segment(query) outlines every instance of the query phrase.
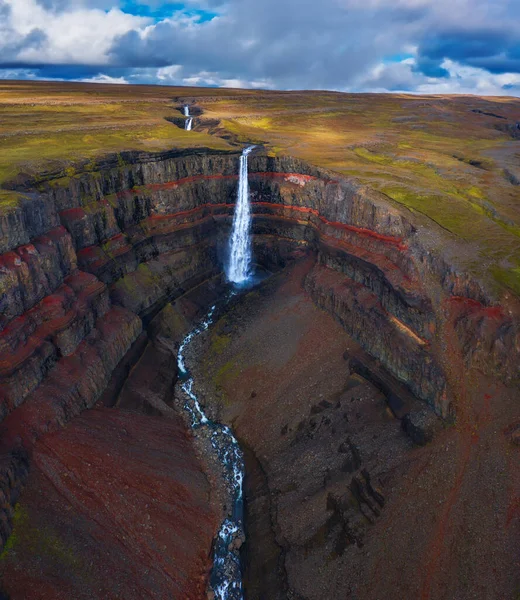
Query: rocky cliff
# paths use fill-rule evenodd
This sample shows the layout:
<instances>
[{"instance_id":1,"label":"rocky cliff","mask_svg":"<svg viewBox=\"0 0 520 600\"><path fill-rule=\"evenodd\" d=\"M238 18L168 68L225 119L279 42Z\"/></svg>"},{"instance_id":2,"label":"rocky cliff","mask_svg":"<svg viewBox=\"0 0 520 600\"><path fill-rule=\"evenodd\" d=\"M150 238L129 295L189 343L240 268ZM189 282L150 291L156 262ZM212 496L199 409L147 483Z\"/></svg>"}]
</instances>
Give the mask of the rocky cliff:
<instances>
[{"instance_id":1,"label":"rocky cliff","mask_svg":"<svg viewBox=\"0 0 520 600\"><path fill-rule=\"evenodd\" d=\"M203 150L155 154L127 153L78 169L74 175L45 173L36 181L18 181L11 186L26 196L17 208L0 219L0 408L2 447L0 482L2 502L1 540L4 544L11 530L12 509L25 479L32 447L41 435L53 431L99 399L116 368L154 316L171 300L222 271L237 182L238 154ZM518 378L520 343L516 303L493 297L483 285L460 272L455 259L442 256L412 214L397 210L383 195L289 157L270 158L259 151L250 161L256 260L269 269L281 268L288 259L311 250L318 258L305 283L315 302L330 311L359 343L417 396L445 417L455 414L465 383L459 365L475 364L492 375L510 380Z\"/></svg>"}]
</instances>

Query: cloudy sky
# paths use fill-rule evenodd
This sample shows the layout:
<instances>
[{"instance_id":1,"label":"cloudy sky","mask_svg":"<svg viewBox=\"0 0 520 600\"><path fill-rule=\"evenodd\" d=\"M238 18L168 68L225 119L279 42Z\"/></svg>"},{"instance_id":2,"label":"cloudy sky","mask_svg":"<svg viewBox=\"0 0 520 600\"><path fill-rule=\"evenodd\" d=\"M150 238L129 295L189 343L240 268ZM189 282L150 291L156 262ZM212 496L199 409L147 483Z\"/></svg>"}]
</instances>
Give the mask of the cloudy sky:
<instances>
[{"instance_id":1,"label":"cloudy sky","mask_svg":"<svg viewBox=\"0 0 520 600\"><path fill-rule=\"evenodd\" d=\"M441 93L466 93L520 96L520 0L309 0L185 0L181 2L164 2L160 0L0 0L0 79L58 79L123 83L147 83L280 89L326 89L346 91L399 91Z\"/></svg>"}]
</instances>

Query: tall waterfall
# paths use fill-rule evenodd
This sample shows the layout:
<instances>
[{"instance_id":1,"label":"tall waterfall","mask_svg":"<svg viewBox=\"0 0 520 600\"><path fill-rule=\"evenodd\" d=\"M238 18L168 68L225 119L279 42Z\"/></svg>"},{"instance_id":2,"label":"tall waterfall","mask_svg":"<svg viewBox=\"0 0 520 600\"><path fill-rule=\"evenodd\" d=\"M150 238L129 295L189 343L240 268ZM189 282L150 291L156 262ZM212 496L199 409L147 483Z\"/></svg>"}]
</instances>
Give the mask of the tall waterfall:
<instances>
[{"instance_id":1,"label":"tall waterfall","mask_svg":"<svg viewBox=\"0 0 520 600\"><path fill-rule=\"evenodd\" d=\"M187 118L185 122L185 130L190 131L192 130L193 121L193 117L190 114L189 106L185 104L184 109L184 115L189 118Z\"/></svg>"},{"instance_id":2,"label":"tall waterfall","mask_svg":"<svg viewBox=\"0 0 520 600\"><path fill-rule=\"evenodd\" d=\"M248 156L256 146L249 146L243 150L240 160L239 185L230 241L230 256L226 274L229 281L236 284L244 283L250 276L251 254L251 242L250 238L251 220L251 210L249 194L248 169Z\"/></svg>"}]
</instances>

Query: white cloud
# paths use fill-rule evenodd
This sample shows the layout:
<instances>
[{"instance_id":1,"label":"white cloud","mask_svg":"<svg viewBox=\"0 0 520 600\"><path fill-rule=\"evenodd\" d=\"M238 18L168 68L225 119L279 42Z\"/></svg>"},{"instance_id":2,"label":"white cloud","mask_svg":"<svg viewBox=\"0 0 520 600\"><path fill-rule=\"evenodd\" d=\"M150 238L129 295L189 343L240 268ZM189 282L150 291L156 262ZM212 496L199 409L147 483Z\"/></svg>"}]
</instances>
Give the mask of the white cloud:
<instances>
[{"instance_id":1,"label":"white cloud","mask_svg":"<svg viewBox=\"0 0 520 600\"><path fill-rule=\"evenodd\" d=\"M20 63L81 64L106 64L108 60L107 54L116 37L136 28L142 27L149 23L148 19L127 14L115 8L106 12L100 9L74 7L58 12L42 6L35 0L4 0L4 4L7 8L7 17L0 29L0 52L3 46L15 46L17 42L38 31L38 43L20 48L11 59Z\"/></svg>"},{"instance_id":2,"label":"white cloud","mask_svg":"<svg viewBox=\"0 0 520 600\"><path fill-rule=\"evenodd\" d=\"M171 65L166 67L160 68L156 71L156 78L161 82L166 84L179 81L179 77L182 71L182 65Z\"/></svg>"},{"instance_id":3,"label":"white cloud","mask_svg":"<svg viewBox=\"0 0 520 600\"><path fill-rule=\"evenodd\" d=\"M128 84L129 82L123 77L112 77L102 73L101 73L91 78L86 78L78 80L85 83L97 83L118 84Z\"/></svg>"},{"instance_id":4,"label":"white cloud","mask_svg":"<svg viewBox=\"0 0 520 600\"><path fill-rule=\"evenodd\" d=\"M267 80L251 80L235 78L223 78L217 73L203 71L192 76L183 78L178 80L181 85L194 86L213 86L227 88L260 89L274 89L275 87L271 81Z\"/></svg>"},{"instance_id":5,"label":"white cloud","mask_svg":"<svg viewBox=\"0 0 520 600\"><path fill-rule=\"evenodd\" d=\"M424 93L449 93L471 94L491 96L504 95L517 95L520 88L520 73L509 73L493 74L483 69L466 66L451 60L446 60L441 64L450 74L450 79L429 80L417 86L417 92ZM517 86L516 91L508 86Z\"/></svg>"},{"instance_id":6,"label":"white cloud","mask_svg":"<svg viewBox=\"0 0 520 600\"><path fill-rule=\"evenodd\" d=\"M185 0L186 11L180 10L161 20L147 19L124 13L116 6L123 0L0 0L0 60L9 70L23 63L32 75L94 80L101 77L111 81L254 88L359 90L368 91L411 91L448 93L513 94L518 84L520 33L515 23L514 0L397 0L323 0L319 3L296 0ZM202 19L196 11L205 8L218 14L215 18ZM139 0L141 4L159 8L164 2L160 0ZM389 58L412 54L415 58L392 63ZM82 69L64 69L62 65L84 65Z\"/></svg>"},{"instance_id":7,"label":"white cloud","mask_svg":"<svg viewBox=\"0 0 520 600\"><path fill-rule=\"evenodd\" d=\"M347 87L344 91L364 91L387 92L387 91L426 94L470 94L491 96L504 95L510 95L517 96L520 88L520 73L513 73L493 74L483 69L466 66L454 61L448 60L443 60L442 67L448 71L450 77L444 78L428 77L416 70L416 58L408 58L401 61L388 63L382 62L369 70L367 74L357 79L352 86Z\"/></svg>"},{"instance_id":8,"label":"white cloud","mask_svg":"<svg viewBox=\"0 0 520 600\"><path fill-rule=\"evenodd\" d=\"M29 79L38 79L36 73L32 71L20 69L5 69L0 71L0 79L6 80Z\"/></svg>"}]
</instances>

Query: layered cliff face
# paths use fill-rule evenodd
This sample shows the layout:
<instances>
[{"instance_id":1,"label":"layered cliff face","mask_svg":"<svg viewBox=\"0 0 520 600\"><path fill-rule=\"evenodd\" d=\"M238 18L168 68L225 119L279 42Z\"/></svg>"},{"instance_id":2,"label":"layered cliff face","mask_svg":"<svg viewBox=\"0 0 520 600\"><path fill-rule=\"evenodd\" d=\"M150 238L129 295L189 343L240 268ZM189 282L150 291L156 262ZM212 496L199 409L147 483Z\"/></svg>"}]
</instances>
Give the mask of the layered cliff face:
<instances>
[{"instance_id":1,"label":"layered cliff face","mask_svg":"<svg viewBox=\"0 0 520 600\"><path fill-rule=\"evenodd\" d=\"M16 502L27 468L27 454L41 434L51 432L84 409L92 406L104 391L114 370L147 325L164 304L222 271L237 184L238 154L203 150L152 155L131 153L106 160L70 178L50 174L37 181L18 185L28 199L1 220L0 294L0 416L2 420L2 542L9 536L12 505ZM250 159L254 244L257 261L270 269L282 268L289 259L308 251L317 254L316 264L306 277L306 288L317 304L331 312L362 347L443 418L454 414L465 384L459 365L475 365L503 379L517 378L520 337L514 305L501 307L479 284L463 274L443 256L433 251L426 233L413 222L413 216L396 210L382 195L291 158L270 158L260 153Z\"/></svg>"}]
</instances>

